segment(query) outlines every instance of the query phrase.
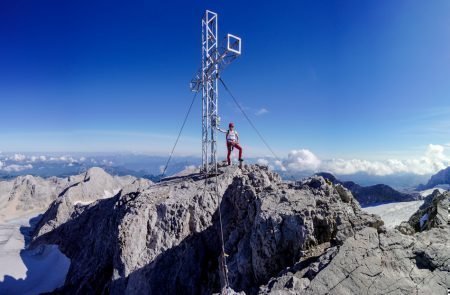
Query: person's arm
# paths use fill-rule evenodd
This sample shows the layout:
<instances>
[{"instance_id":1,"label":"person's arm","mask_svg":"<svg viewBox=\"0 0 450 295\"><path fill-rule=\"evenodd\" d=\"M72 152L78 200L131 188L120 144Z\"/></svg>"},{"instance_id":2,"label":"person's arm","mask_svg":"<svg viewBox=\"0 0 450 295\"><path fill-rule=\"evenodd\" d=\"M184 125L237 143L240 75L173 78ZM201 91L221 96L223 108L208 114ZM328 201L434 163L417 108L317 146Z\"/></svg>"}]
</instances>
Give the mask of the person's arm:
<instances>
[{"instance_id":1,"label":"person's arm","mask_svg":"<svg viewBox=\"0 0 450 295\"><path fill-rule=\"evenodd\" d=\"M239 135L237 131L236 132L236 142L239 143Z\"/></svg>"},{"instance_id":2,"label":"person's arm","mask_svg":"<svg viewBox=\"0 0 450 295\"><path fill-rule=\"evenodd\" d=\"M227 133L227 130L225 130L221 129L218 125L217 128L216 126L217 130L223 133Z\"/></svg>"}]
</instances>

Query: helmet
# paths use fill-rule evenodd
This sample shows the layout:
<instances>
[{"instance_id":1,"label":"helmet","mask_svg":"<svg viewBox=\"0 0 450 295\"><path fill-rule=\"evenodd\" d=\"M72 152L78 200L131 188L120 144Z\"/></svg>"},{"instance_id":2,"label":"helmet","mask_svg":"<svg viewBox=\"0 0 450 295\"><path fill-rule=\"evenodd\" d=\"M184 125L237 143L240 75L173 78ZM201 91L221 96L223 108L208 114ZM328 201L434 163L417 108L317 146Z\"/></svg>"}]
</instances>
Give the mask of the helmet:
<instances>
[{"instance_id":1,"label":"helmet","mask_svg":"<svg viewBox=\"0 0 450 295\"><path fill-rule=\"evenodd\" d=\"M230 122L229 125L229 127L234 127L234 123L232 122Z\"/></svg>"}]
</instances>

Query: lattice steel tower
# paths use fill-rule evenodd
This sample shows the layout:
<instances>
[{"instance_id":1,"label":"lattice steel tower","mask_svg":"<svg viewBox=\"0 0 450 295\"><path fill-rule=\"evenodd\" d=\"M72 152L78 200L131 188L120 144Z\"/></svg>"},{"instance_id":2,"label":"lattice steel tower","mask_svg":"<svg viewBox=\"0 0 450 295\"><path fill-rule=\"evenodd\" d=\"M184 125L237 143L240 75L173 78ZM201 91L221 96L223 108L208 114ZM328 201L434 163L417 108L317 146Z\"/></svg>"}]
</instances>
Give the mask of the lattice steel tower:
<instances>
[{"instance_id":1,"label":"lattice steel tower","mask_svg":"<svg viewBox=\"0 0 450 295\"><path fill-rule=\"evenodd\" d=\"M217 163L217 130L220 118L218 114L218 88L220 72L238 56L241 54L241 38L227 33L226 46L218 43L218 14L208 10L207 9L202 19L202 65L195 77L191 82L191 90L197 92L201 89L202 93L202 168L204 173L209 173L211 167L216 167Z\"/></svg>"}]
</instances>

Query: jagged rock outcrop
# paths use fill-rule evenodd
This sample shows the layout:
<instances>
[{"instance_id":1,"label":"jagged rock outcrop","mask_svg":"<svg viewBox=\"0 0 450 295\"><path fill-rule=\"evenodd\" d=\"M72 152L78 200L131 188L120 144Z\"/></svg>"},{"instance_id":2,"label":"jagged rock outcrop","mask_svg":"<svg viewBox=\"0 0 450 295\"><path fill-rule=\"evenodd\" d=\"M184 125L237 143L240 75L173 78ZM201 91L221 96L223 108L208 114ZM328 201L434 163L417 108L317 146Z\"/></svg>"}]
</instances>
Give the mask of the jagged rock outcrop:
<instances>
[{"instance_id":1,"label":"jagged rock outcrop","mask_svg":"<svg viewBox=\"0 0 450 295\"><path fill-rule=\"evenodd\" d=\"M82 174L63 178L52 177L48 178L43 178L29 175L19 176L12 180L4 181L0 181L0 219L15 217L32 213L39 213L43 211L58 197L63 197L68 200L82 204L86 204L100 198L112 197L122 189L129 191L136 191L136 187L143 186L147 187L152 182L144 179L137 179L131 176L124 176L120 177L110 175L100 168L94 167Z\"/></svg>"},{"instance_id":2,"label":"jagged rock outcrop","mask_svg":"<svg viewBox=\"0 0 450 295\"><path fill-rule=\"evenodd\" d=\"M414 237L402 235L394 231L388 231L384 233L378 233L374 228L365 228L346 241L332 260L310 283L306 288L291 289L296 294L445 294L450 283L450 268L449 264L450 254L450 229L434 229L424 234Z\"/></svg>"},{"instance_id":3,"label":"jagged rock outcrop","mask_svg":"<svg viewBox=\"0 0 450 295\"><path fill-rule=\"evenodd\" d=\"M44 210L57 196L60 191L69 183L68 179L64 179L53 177L46 179L29 175L19 176L12 180L4 181L0 181L0 219L23 214L30 212L36 212Z\"/></svg>"},{"instance_id":4,"label":"jagged rock outcrop","mask_svg":"<svg viewBox=\"0 0 450 295\"><path fill-rule=\"evenodd\" d=\"M357 232L353 237L348 238L338 250L332 248L315 258L316 262L308 264L301 261L292 267L286 269L278 276L271 279L267 285L261 287L260 294L445 294L450 286L450 228L447 224L449 193L441 194L437 191L427 201L424 206L415 213L408 222L402 223L396 230L378 231L369 227ZM419 228L420 219L425 214L429 214L429 219ZM313 270L314 278L310 279L311 269Z\"/></svg>"},{"instance_id":5,"label":"jagged rock outcrop","mask_svg":"<svg viewBox=\"0 0 450 295\"><path fill-rule=\"evenodd\" d=\"M229 238L225 246L231 253L229 259L230 277L233 288L255 294L254 286L258 286L266 282L281 270L302 259L310 259L311 252L317 252L317 248L325 250L329 247L341 245L349 236L353 236L355 232L367 226L382 230L383 222L375 216L369 215L362 211L349 192L341 187L339 189L328 183L321 177L312 177L295 186L280 183L265 188L260 192L239 181L235 184L238 191L231 190L224 197L225 221L229 221L225 233ZM253 203L254 208L248 205Z\"/></svg>"},{"instance_id":6,"label":"jagged rock outcrop","mask_svg":"<svg viewBox=\"0 0 450 295\"><path fill-rule=\"evenodd\" d=\"M222 221L230 287L236 291L244 291L248 294L256 294L260 287L290 267L296 267L308 274L304 280L290 282L292 286L307 286L333 258L348 238L369 227L376 233L384 231L383 222L377 217L363 212L348 190L335 186L318 176L310 178L296 185L283 183L278 175L261 166L246 166L241 170L236 167L222 168L222 174L205 180L197 175L192 175L154 185L140 191L123 194L82 207L75 207L64 216L65 220L47 212L48 218L40 225L33 242L33 246L47 243L58 244L60 248L72 261L65 285L60 291L66 293L157 294L209 294L220 291L219 259L221 255L220 231L220 216ZM217 179L218 195L215 190Z\"/></svg>"},{"instance_id":7,"label":"jagged rock outcrop","mask_svg":"<svg viewBox=\"0 0 450 295\"><path fill-rule=\"evenodd\" d=\"M52 230L68 220L73 213L83 211L87 205L100 200L110 198L120 193L126 194L132 192L138 192L147 188L153 184L151 181L144 179L137 179L132 176L113 176L107 173L102 169L94 166L84 173L79 175L68 177L69 184L61 191L39 222L36 234L42 234Z\"/></svg>"},{"instance_id":8,"label":"jagged rock outcrop","mask_svg":"<svg viewBox=\"0 0 450 295\"><path fill-rule=\"evenodd\" d=\"M407 222L403 222L396 228L403 233L411 235L415 233L420 231L429 230L433 228L444 227L450 222L450 192L440 192L439 190L435 190L431 195L426 198L424 204L420 207L418 211L413 214Z\"/></svg>"},{"instance_id":9,"label":"jagged rock outcrop","mask_svg":"<svg viewBox=\"0 0 450 295\"><path fill-rule=\"evenodd\" d=\"M397 202L401 202L412 201L421 199L421 195L417 193L403 193L398 191L387 185L383 184L379 184L368 186L363 186L359 185L352 181L342 181L338 180L335 176L329 173L321 172L323 173L317 173L317 175L321 176L330 181L334 184L340 184L352 192L353 196L357 199L361 206L364 207L388 203Z\"/></svg>"}]
</instances>

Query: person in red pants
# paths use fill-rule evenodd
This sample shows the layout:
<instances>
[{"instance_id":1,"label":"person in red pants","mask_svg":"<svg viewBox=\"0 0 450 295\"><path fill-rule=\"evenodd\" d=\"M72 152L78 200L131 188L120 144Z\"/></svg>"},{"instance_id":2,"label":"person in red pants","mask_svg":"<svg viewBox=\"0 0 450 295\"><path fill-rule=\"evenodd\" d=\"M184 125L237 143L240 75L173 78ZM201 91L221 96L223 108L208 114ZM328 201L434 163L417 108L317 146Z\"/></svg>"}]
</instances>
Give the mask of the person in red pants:
<instances>
[{"instance_id":1,"label":"person in red pants","mask_svg":"<svg viewBox=\"0 0 450 295\"><path fill-rule=\"evenodd\" d=\"M226 131L219 128L217 129L220 131L224 133L226 133L227 151L227 159L228 165L231 165L231 158L230 160L231 153L234 148L238 149L239 153L239 161L243 161L242 156L242 148L239 144L239 137L238 133L234 128L234 123L229 123L229 129Z\"/></svg>"}]
</instances>

